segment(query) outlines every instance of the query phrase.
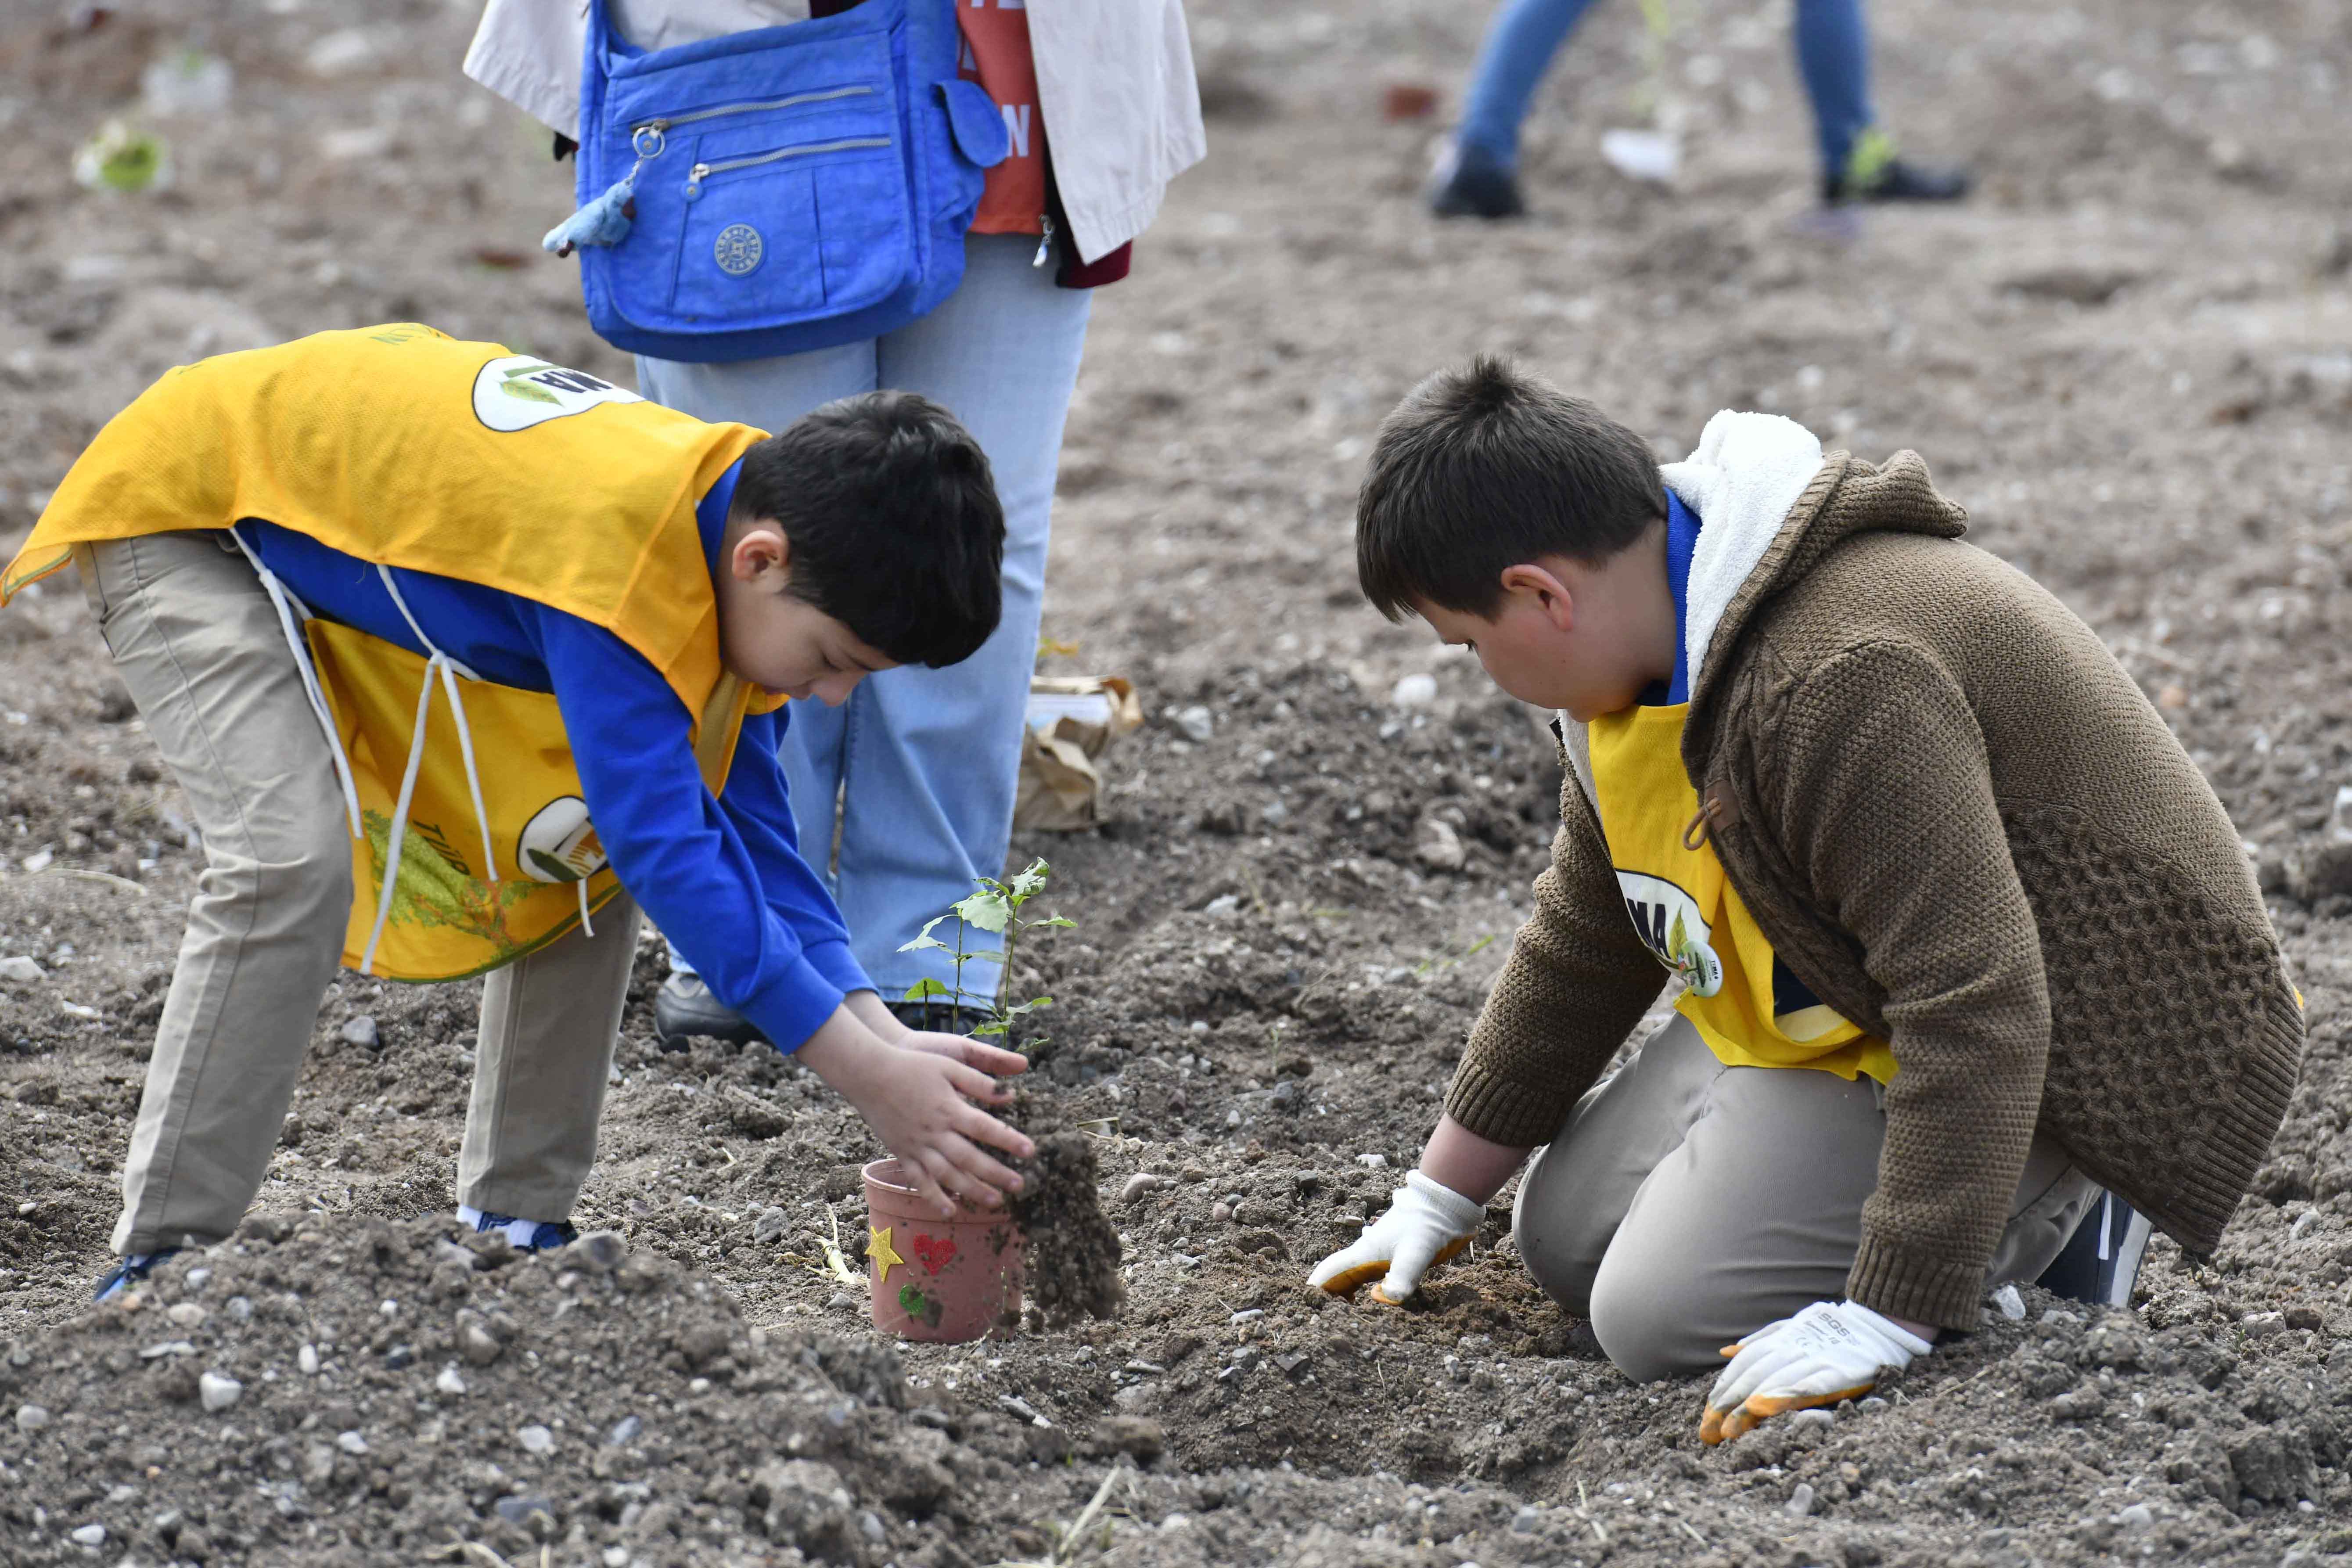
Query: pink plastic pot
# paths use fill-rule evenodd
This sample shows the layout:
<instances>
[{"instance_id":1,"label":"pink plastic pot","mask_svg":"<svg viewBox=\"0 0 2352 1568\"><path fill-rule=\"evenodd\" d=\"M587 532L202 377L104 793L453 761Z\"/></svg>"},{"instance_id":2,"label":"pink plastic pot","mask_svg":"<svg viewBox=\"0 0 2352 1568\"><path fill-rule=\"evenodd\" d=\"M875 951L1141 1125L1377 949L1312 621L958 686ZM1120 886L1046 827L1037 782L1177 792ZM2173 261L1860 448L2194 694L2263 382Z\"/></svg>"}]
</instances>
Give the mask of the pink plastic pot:
<instances>
[{"instance_id":1,"label":"pink plastic pot","mask_svg":"<svg viewBox=\"0 0 2352 1568\"><path fill-rule=\"evenodd\" d=\"M875 1327L910 1340L955 1342L982 1338L998 1326L1017 1324L1023 1300L1024 1238L1006 1211L963 1204L951 1218L940 1219L906 1180L896 1157L870 1163L862 1171L869 1214L867 1268Z\"/></svg>"}]
</instances>

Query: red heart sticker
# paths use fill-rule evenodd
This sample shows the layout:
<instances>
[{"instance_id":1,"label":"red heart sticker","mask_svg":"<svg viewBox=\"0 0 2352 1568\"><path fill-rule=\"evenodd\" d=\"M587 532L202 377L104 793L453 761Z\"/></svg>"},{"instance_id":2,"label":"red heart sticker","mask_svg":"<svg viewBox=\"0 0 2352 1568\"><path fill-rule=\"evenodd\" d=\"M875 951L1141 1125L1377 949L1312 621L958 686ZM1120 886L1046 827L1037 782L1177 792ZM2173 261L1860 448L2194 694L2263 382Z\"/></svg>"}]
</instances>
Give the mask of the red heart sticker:
<instances>
[{"instance_id":1,"label":"red heart sticker","mask_svg":"<svg viewBox=\"0 0 2352 1568\"><path fill-rule=\"evenodd\" d=\"M957 1247L953 1239L918 1235L911 1243L913 1253L930 1274L936 1276L956 1253Z\"/></svg>"}]
</instances>

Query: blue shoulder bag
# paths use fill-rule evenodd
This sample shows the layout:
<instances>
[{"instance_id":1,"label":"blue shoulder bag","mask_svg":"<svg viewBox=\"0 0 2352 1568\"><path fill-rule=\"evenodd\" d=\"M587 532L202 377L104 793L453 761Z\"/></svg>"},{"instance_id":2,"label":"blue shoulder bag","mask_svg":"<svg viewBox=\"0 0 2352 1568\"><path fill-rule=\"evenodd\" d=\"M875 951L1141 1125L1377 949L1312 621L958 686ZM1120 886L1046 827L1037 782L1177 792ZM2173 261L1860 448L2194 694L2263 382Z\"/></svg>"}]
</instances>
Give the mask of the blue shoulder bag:
<instances>
[{"instance_id":1,"label":"blue shoulder bag","mask_svg":"<svg viewBox=\"0 0 2352 1568\"><path fill-rule=\"evenodd\" d=\"M985 171L1007 155L1007 133L997 106L977 84L960 79L954 0L869 0L834 16L649 52L635 48L610 28L606 0L591 0L583 70L577 189L583 207L543 241L559 255L579 247L586 310L594 331L621 350L681 362L718 362L787 354L877 336L925 315L952 293L962 278L964 238L981 198Z\"/></svg>"}]
</instances>

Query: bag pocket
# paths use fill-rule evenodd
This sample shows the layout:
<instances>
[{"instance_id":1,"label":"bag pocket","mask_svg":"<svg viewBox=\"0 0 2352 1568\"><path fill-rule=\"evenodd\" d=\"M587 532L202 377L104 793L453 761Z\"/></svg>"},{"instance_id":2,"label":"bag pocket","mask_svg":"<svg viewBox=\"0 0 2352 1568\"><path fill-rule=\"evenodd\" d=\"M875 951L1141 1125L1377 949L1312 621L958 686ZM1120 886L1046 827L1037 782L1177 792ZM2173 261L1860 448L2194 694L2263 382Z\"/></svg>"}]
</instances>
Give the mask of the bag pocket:
<instances>
[{"instance_id":1,"label":"bag pocket","mask_svg":"<svg viewBox=\"0 0 2352 1568\"><path fill-rule=\"evenodd\" d=\"M679 179L677 265L668 302L683 321L775 321L856 309L887 296L904 282L913 264L904 170L894 136L882 129L851 130L775 144L767 135L733 133L695 139L691 164L665 177Z\"/></svg>"}]
</instances>

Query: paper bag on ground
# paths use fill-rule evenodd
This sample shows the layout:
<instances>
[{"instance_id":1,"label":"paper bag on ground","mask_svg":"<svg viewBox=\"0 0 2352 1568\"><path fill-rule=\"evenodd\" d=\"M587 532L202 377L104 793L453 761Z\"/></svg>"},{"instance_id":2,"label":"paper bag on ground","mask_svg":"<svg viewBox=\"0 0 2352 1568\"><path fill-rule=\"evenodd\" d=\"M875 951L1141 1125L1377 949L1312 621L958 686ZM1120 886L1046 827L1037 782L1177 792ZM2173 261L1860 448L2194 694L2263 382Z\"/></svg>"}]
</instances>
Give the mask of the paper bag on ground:
<instances>
[{"instance_id":1,"label":"paper bag on ground","mask_svg":"<svg viewBox=\"0 0 2352 1568\"><path fill-rule=\"evenodd\" d=\"M1034 678L1032 682L1013 825L1020 829L1070 831L1092 826L1097 822L1101 778L1094 763L1112 740L1141 724L1141 709L1129 682L1118 677Z\"/></svg>"}]
</instances>

